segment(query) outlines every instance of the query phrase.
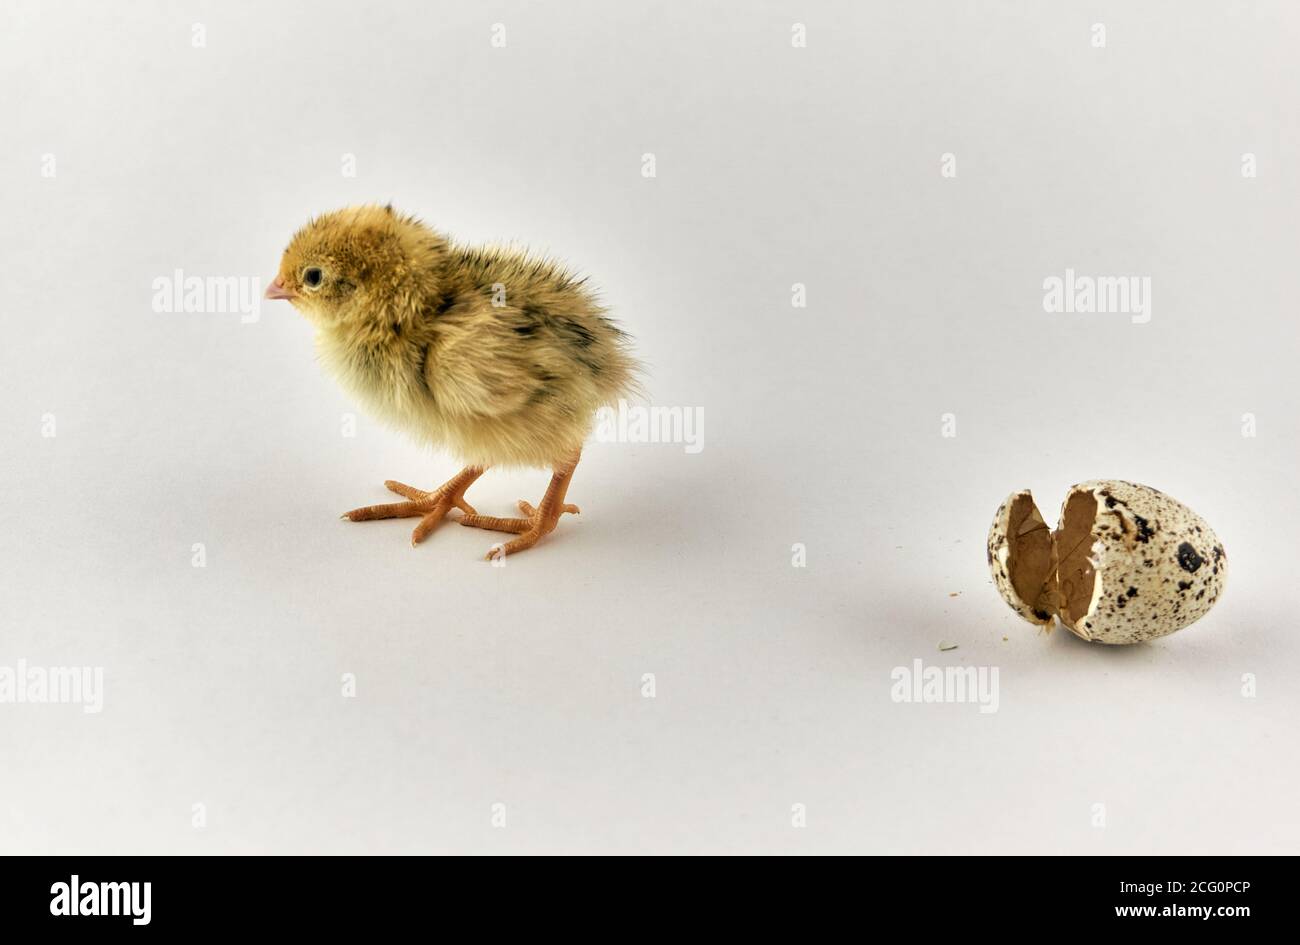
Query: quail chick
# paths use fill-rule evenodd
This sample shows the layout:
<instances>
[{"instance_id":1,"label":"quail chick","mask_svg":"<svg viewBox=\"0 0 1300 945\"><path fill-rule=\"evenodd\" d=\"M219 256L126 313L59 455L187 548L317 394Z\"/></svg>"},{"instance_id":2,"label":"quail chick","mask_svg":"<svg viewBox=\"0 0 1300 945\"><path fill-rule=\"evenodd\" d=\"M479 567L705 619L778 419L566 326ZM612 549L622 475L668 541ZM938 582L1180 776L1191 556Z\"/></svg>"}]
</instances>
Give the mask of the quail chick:
<instances>
[{"instance_id":1,"label":"quail chick","mask_svg":"<svg viewBox=\"0 0 1300 945\"><path fill-rule=\"evenodd\" d=\"M554 262L512 249L459 247L411 215L398 214L390 205L350 207L315 218L292 237L265 297L288 300L314 324L319 358L340 383L381 419L423 442L448 449L464 463L463 470L435 490L425 491L391 480L385 485L407 501L357 508L343 515L352 521L418 516L411 543L418 544L455 508L461 511L460 524L516 534L514 539L488 553L488 559L528 549L554 529L562 513L579 511L564 500L596 410L633 392L639 368L629 351L630 338L608 318L586 283ZM537 506L520 500L521 518L481 516L465 499L465 490L491 466L543 467L552 470L551 483Z\"/></svg>"}]
</instances>

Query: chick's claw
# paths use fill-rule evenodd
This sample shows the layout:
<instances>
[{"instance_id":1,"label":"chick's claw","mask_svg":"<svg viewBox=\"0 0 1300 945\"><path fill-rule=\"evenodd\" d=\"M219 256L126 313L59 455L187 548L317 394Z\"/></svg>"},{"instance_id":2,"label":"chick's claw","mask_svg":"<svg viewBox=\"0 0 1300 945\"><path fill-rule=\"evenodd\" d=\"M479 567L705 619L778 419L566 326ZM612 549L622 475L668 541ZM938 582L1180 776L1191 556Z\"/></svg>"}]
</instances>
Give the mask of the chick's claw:
<instances>
[{"instance_id":1,"label":"chick's claw","mask_svg":"<svg viewBox=\"0 0 1300 945\"><path fill-rule=\"evenodd\" d=\"M494 547L484 558L488 561L493 561L533 547L550 529L543 530L539 527L534 527L525 532L518 538L507 542L504 546Z\"/></svg>"},{"instance_id":2,"label":"chick's claw","mask_svg":"<svg viewBox=\"0 0 1300 945\"><path fill-rule=\"evenodd\" d=\"M552 517L537 515L530 519L491 519L490 521L509 524L510 528L481 525L476 527L489 527L495 530L518 532L519 537L511 540L503 545L496 545L485 555L485 560L491 562L533 547L544 537L555 529L559 517L558 513ZM562 511L577 513L577 507L566 506ZM462 518L462 524L469 524Z\"/></svg>"}]
</instances>

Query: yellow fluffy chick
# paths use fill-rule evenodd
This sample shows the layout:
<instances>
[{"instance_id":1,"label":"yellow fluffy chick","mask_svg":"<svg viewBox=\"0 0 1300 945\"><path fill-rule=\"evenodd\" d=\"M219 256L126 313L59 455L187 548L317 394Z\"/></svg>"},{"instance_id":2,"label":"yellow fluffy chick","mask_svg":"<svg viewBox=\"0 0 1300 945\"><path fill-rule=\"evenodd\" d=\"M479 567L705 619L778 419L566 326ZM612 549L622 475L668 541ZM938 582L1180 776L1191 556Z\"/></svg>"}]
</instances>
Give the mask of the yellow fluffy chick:
<instances>
[{"instance_id":1,"label":"yellow fluffy chick","mask_svg":"<svg viewBox=\"0 0 1300 945\"><path fill-rule=\"evenodd\" d=\"M424 491L390 480L385 485L408 501L354 509L343 516L353 521L419 516L411 543L420 543L454 507L462 512L461 524L513 533L518 537L488 553L488 559L530 548L553 529L562 513L579 511L565 502L567 489L597 408L615 403L634 389L638 367L629 352L629 337L612 322L585 283L554 263L512 249L459 247L412 216L397 214L390 206L360 206L317 217L292 236L266 298L288 300L314 324L319 358L343 385L384 421L427 443L447 448L465 463L465 469L437 489ZM552 481L537 508L521 500L522 519L481 516L464 499L465 490L491 465L542 467L553 470Z\"/></svg>"}]
</instances>

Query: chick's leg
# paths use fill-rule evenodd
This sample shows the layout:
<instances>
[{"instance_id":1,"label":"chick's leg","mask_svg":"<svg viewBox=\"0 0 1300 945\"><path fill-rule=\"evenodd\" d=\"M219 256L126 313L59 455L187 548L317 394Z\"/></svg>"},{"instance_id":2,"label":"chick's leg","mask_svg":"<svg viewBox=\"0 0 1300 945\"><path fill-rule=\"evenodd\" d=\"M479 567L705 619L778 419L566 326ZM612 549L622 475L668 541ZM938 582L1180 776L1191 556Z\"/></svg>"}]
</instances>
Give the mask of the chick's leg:
<instances>
[{"instance_id":1,"label":"chick's leg","mask_svg":"<svg viewBox=\"0 0 1300 945\"><path fill-rule=\"evenodd\" d=\"M393 492L406 497L409 501L363 507L349 511L342 516L352 521L364 521L402 517L420 517L421 521L412 533L412 545L418 544L436 527L452 508L457 508L468 514L474 514L476 510L464 500L464 492L486 469L482 467L467 467L434 491L423 491L393 480L385 481L385 486Z\"/></svg>"},{"instance_id":2,"label":"chick's leg","mask_svg":"<svg viewBox=\"0 0 1300 945\"><path fill-rule=\"evenodd\" d=\"M566 512L575 514L579 512L578 506L564 503L565 496L580 454L576 451L573 458L564 464L555 468L552 479L538 508L521 499L518 506L527 518L498 518L478 515L474 513L464 515L460 520L462 525L518 534L520 536L500 546L495 546L485 557L489 561L533 547L544 536L554 529L561 515Z\"/></svg>"}]
</instances>

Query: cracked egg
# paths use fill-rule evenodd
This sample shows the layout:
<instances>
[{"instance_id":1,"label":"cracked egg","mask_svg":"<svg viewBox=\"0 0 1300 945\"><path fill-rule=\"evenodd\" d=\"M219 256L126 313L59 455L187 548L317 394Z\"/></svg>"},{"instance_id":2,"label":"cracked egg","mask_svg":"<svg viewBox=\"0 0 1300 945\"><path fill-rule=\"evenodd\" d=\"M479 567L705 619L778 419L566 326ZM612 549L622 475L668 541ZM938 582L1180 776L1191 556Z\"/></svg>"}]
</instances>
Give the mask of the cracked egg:
<instances>
[{"instance_id":1,"label":"cracked egg","mask_svg":"<svg viewBox=\"0 0 1300 945\"><path fill-rule=\"evenodd\" d=\"M1222 594L1227 578L1227 559L1222 544L1210 526L1188 507L1150 486L1114 480L1093 480L1073 486L1065 498L1056 530L1049 529L1027 489L1012 494L998 509L988 536L988 560L995 585L1005 600L1025 620L1050 629L1054 617L1081 639L1108 644L1138 643L1174 633L1205 615Z\"/></svg>"}]
</instances>

